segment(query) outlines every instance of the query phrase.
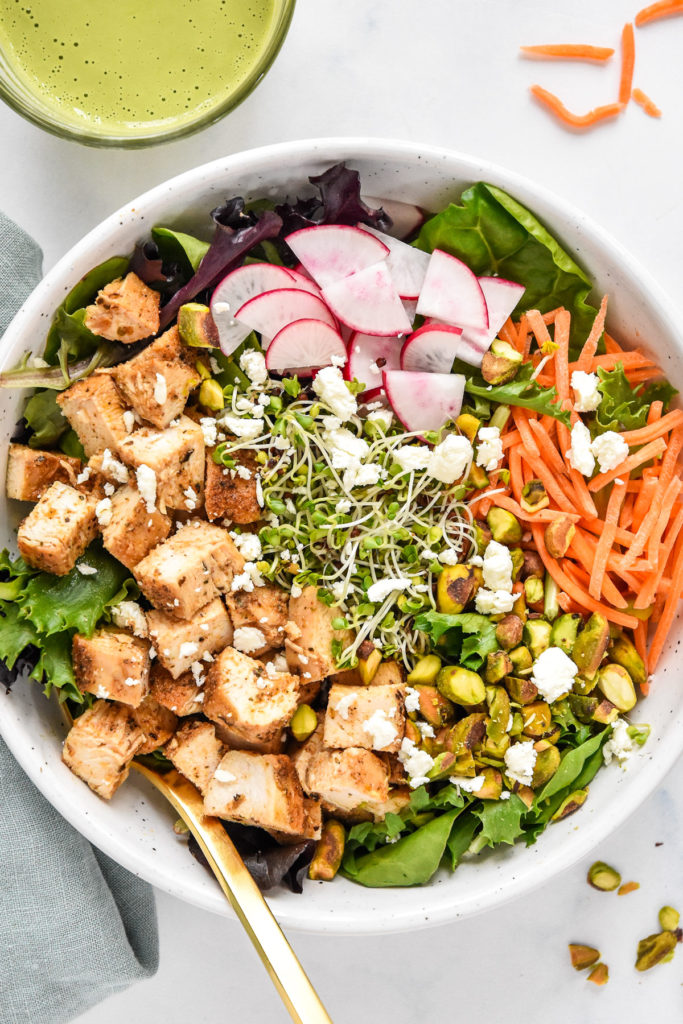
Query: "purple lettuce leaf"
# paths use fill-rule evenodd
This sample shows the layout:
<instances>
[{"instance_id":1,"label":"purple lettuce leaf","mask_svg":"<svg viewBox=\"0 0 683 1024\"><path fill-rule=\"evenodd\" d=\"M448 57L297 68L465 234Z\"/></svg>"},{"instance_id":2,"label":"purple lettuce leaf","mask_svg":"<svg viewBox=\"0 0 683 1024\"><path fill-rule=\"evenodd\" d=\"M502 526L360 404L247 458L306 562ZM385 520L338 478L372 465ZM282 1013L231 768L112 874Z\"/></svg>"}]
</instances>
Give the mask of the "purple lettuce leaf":
<instances>
[{"instance_id":1,"label":"purple lettuce leaf","mask_svg":"<svg viewBox=\"0 0 683 1024\"><path fill-rule=\"evenodd\" d=\"M360 174L348 168L342 162L329 168L320 175L309 177L309 182L318 189L319 197L298 200L293 204L286 203L276 207L276 212L282 217L285 236L296 230L320 224L351 224L364 223L382 231L388 231L393 222L383 209L371 209L361 198Z\"/></svg>"},{"instance_id":2,"label":"purple lettuce leaf","mask_svg":"<svg viewBox=\"0 0 683 1024\"><path fill-rule=\"evenodd\" d=\"M303 881L314 852L316 843L312 840L307 840L291 845L280 845L262 829L223 821L223 825L257 885L264 891L281 884L287 886L293 893L301 893L303 889ZM188 838L189 849L193 856L209 870L208 863L194 837L190 834Z\"/></svg>"}]
</instances>

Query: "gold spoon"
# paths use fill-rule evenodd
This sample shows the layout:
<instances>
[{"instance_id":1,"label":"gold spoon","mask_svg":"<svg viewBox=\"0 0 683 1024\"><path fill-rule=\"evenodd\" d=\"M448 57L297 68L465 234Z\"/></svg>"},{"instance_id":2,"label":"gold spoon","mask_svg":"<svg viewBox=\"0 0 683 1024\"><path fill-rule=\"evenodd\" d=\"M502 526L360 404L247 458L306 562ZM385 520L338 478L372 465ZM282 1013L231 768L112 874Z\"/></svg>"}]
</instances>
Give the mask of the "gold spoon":
<instances>
[{"instance_id":1,"label":"gold spoon","mask_svg":"<svg viewBox=\"0 0 683 1024\"><path fill-rule=\"evenodd\" d=\"M197 841L220 886L252 942L292 1019L299 1024L333 1024L294 952L219 819L205 815L202 797L194 786L174 769L162 774L135 760L131 766L145 777L173 806ZM66 706L61 706L70 725L73 721Z\"/></svg>"}]
</instances>

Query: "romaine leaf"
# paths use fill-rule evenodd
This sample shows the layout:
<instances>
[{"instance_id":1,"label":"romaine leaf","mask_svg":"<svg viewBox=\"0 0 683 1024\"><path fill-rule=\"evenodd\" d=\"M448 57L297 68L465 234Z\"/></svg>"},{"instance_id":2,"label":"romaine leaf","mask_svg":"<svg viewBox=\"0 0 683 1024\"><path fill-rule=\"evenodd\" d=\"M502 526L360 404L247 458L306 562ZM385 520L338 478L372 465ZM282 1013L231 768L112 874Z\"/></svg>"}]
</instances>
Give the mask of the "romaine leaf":
<instances>
[{"instance_id":1,"label":"romaine leaf","mask_svg":"<svg viewBox=\"0 0 683 1024\"><path fill-rule=\"evenodd\" d=\"M485 616L473 613L465 613L450 615L430 610L418 616L415 621L415 628L429 635L434 646L465 667L475 670L482 666L488 654L498 649L495 624Z\"/></svg>"},{"instance_id":2,"label":"romaine leaf","mask_svg":"<svg viewBox=\"0 0 683 1024\"><path fill-rule=\"evenodd\" d=\"M499 843L513 844L517 838L523 834L521 823L522 817L527 811L526 804L516 795L512 793L508 800L482 801L471 811L482 823L481 839L486 841L486 845L493 846Z\"/></svg>"},{"instance_id":3,"label":"romaine leaf","mask_svg":"<svg viewBox=\"0 0 683 1024\"><path fill-rule=\"evenodd\" d=\"M152 236L158 247L159 252L164 263L178 262L185 264L189 271L196 272L202 260L209 248L209 243L188 234L163 227L156 227L152 229Z\"/></svg>"},{"instance_id":4,"label":"romaine leaf","mask_svg":"<svg viewBox=\"0 0 683 1024\"><path fill-rule=\"evenodd\" d=\"M530 362L523 364L514 380L502 385L488 385L479 373L473 374L472 367L456 361L455 372L463 373L466 377L465 392L491 402L509 405L515 405L533 410L543 415L549 415L570 426L570 414L566 411L562 411L556 403L557 389L544 387L531 378L533 367Z\"/></svg>"},{"instance_id":5,"label":"romaine leaf","mask_svg":"<svg viewBox=\"0 0 683 1024\"><path fill-rule=\"evenodd\" d=\"M424 884L430 880L440 865L455 821L460 811L454 809L439 816L393 844L387 844L361 857L344 858L342 870L345 875L360 884L371 887L407 886Z\"/></svg>"},{"instance_id":6,"label":"romaine leaf","mask_svg":"<svg viewBox=\"0 0 683 1024\"><path fill-rule=\"evenodd\" d=\"M579 777L586 762L592 755L599 751L611 732L611 728L606 728L577 747L567 751L563 756L557 771L537 796L535 800L535 806L539 806L559 791L568 787L576 788L576 782Z\"/></svg>"},{"instance_id":7,"label":"romaine leaf","mask_svg":"<svg viewBox=\"0 0 683 1024\"><path fill-rule=\"evenodd\" d=\"M600 367L597 372L599 377L598 390L603 396L595 417L595 425L598 433L610 430L630 430L637 429L645 425L650 406L653 401L662 400L665 412L672 398L678 393L675 388L666 381L652 383L645 387L640 386L632 387L625 374L623 364L618 363L613 370L607 371Z\"/></svg>"},{"instance_id":8,"label":"romaine leaf","mask_svg":"<svg viewBox=\"0 0 683 1024\"><path fill-rule=\"evenodd\" d=\"M451 869L455 870L463 856L469 847L481 823L470 809L466 813L462 814L456 819L447 842L447 852Z\"/></svg>"},{"instance_id":9,"label":"romaine leaf","mask_svg":"<svg viewBox=\"0 0 683 1024\"><path fill-rule=\"evenodd\" d=\"M28 441L29 446L35 448L49 448L54 446L69 427L68 423L56 401L56 394L54 390L37 391L27 402L22 415L33 432Z\"/></svg>"},{"instance_id":10,"label":"romaine leaf","mask_svg":"<svg viewBox=\"0 0 683 1024\"><path fill-rule=\"evenodd\" d=\"M45 695L49 697L53 688L58 689L60 702L68 699L78 703L83 703L84 697L78 687L74 676L71 652L72 630L52 636L41 638L41 656L32 672L31 677L43 683Z\"/></svg>"},{"instance_id":11,"label":"romaine leaf","mask_svg":"<svg viewBox=\"0 0 683 1024\"><path fill-rule=\"evenodd\" d=\"M40 639L38 631L33 623L19 617L20 607L14 602L0 601L0 660L4 662L9 669L13 669L17 660L26 647L30 645L39 646Z\"/></svg>"},{"instance_id":12,"label":"romaine leaf","mask_svg":"<svg viewBox=\"0 0 683 1024\"><path fill-rule=\"evenodd\" d=\"M453 204L427 221L422 227L416 243L419 248L429 252L439 248L460 258L478 275L498 275L524 285L526 289L517 308L520 312L533 307L545 313L562 305L572 313L571 338L572 352L578 351L589 332L597 312L586 300L592 286L588 276L532 214L503 191L491 185L480 182L467 189L461 196L461 205Z\"/></svg>"}]
</instances>

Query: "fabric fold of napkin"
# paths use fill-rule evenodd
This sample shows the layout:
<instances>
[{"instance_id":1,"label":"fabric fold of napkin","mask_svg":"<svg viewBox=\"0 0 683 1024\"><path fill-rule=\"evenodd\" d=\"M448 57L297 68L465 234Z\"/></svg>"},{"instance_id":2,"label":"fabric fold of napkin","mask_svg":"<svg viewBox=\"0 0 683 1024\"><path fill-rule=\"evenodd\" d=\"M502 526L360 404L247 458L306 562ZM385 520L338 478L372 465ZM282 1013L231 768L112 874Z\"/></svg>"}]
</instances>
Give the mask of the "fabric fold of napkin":
<instances>
[{"instance_id":1,"label":"fabric fold of napkin","mask_svg":"<svg viewBox=\"0 0 683 1024\"><path fill-rule=\"evenodd\" d=\"M58 814L33 785L0 738L0 1023L5 1024L63 1024L102 1000L155 973L158 966L158 940L154 899L151 888L94 848ZM0 212L0 337L18 308L41 278L42 253L33 239Z\"/></svg>"}]
</instances>

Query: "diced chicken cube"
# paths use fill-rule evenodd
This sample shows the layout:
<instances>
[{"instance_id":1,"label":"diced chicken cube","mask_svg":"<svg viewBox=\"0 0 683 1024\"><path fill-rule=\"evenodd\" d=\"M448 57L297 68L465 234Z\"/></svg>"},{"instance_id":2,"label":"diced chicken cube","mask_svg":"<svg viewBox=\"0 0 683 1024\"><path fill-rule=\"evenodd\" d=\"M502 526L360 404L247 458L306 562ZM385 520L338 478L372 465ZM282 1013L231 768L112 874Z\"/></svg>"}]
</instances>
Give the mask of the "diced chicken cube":
<instances>
[{"instance_id":1,"label":"diced chicken cube","mask_svg":"<svg viewBox=\"0 0 683 1024\"><path fill-rule=\"evenodd\" d=\"M183 412L190 392L201 380L188 357L188 350L182 345L177 327L174 326L132 359L115 367L112 372L117 385L138 415L158 428L165 428Z\"/></svg>"},{"instance_id":2,"label":"diced chicken cube","mask_svg":"<svg viewBox=\"0 0 683 1024\"><path fill-rule=\"evenodd\" d=\"M131 486L123 486L111 498L111 516L106 525L102 526L102 538L104 546L111 554L131 570L156 547L159 543L167 538L171 529L171 519L156 508L149 513L145 501L137 489Z\"/></svg>"},{"instance_id":3,"label":"diced chicken cube","mask_svg":"<svg viewBox=\"0 0 683 1024\"><path fill-rule=\"evenodd\" d=\"M232 641L233 631L230 619L221 598L215 598L187 620L180 620L163 611L153 610L147 613L149 633L157 652L158 661L176 679L189 669L192 664L201 660L206 653L210 655L225 648ZM214 660L206 657L205 662Z\"/></svg>"},{"instance_id":4,"label":"diced chicken cube","mask_svg":"<svg viewBox=\"0 0 683 1024\"><path fill-rule=\"evenodd\" d=\"M208 786L204 802L206 812L224 819L301 836L306 824L304 795L295 770L287 755L264 755L252 752L231 750L224 755Z\"/></svg>"},{"instance_id":5,"label":"diced chicken cube","mask_svg":"<svg viewBox=\"0 0 683 1024\"><path fill-rule=\"evenodd\" d=\"M137 708L148 693L150 665L149 642L122 631L107 628L96 630L90 638L77 633L73 636L72 647L73 668L77 684L82 691L89 692L100 698L109 698Z\"/></svg>"},{"instance_id":6,"label":"diced chicken cube","mask_svg":"<svg viewBox=\"0 0 683 1024\"><path fill-rule=\"evenodd\" d=\"M53 482L19 527L17 540L20 553L27 563L35 568L61 576L69 573L97 533L96 511L97 497L85 494L66 484Z\"/></svg>"},{"instance_id":7,"label":"diced chicken cube","mask_svg":"<svg viewBox=\"0 0 683 1024\"><path fill-rule=\"evenodd\" d=\"M149 693L137 708L133 708L133 716L144 735L145 739L144 743L138 750L138 754L149 754L166 744L174 734L177 728L178 720L175 714L155 700Z\"/></svg>"},{"instance_id":8,"label":"diced chicken cube","mask_svg":"<svg viewBox=\"0 0 683 1024\"><path fill-rule=\"evenodd\" d=\"M288 594L277 585L267 584L250 592L244 591L231 592L226 595L226 601L234 628L247 627L256 628L263 634L265 642L261 648L250 652L253 656L257 657L266 651L278 649L284 646L285 636L284 628L288 618Z\"/></svg>"},{"instance_id":9,"label":"diced chicken cube","mask_svg":"<svg viewBox=\"0 0 683 1024\"><path fill-rule=\"evenodd\" d=\"M54 481L74 486L82 467L80 459L69 457L58 452L42 451L19 444L9 444L6 481L7 496L16 500L36 502Z\"/></svg>"},{"instance_id":10,"label":"diced chicken cube","mask_svg":"<svg viewBox=\"0 0 683 1024\"><path fill-rule=\"evenodd\" d=\"M228 646L217 656L206 677L204 712L207 717L225 726L238 736L253 744L267 744L279 738L291 719L297 707L299 698L299 684L297 678L287 673L268 673L264 664Z\"/></svg>"},{"instance_id":11,"label":"diced chicken cube","mask_svg":"<svg viewBox=\"0 0 683 1024\"><path fill-rule=\"evenodd\" d=\"M245 561L225 529L197 520L184 526L171 537L159 545L134 567L134 575L144 594L156 608L166 610L178 618L189 619L202 607L219 595L229 591L234 575L243 572Z\"/></svg>"},{"instance_id":12,"label":"diced chicken cube","mask_svg":"<svg viewBox=\"0 0 683 1024\"><path fill-rule=\"evenodd\" d=\"M371 680L369 685L400 685L404 683L405 679L405 673L403 667L396 661L390 660L382 662Z\"/></svg>"},{"instance_id":13,"label":"diced chicken cube","mask_svg":"<svg viewBox=\"0 0 683 1024\"><path fill-rule=\"evenodd\" d=\"M321 800L321 809L348 824L353 824L368 821L382 822L388 813L400 814L410 805L411 789L407 786L398 786L389 788L389 794L386 800L382 801L365 800L349 811Z\"/></svg>"},{"instance_id":14,"label":"diced chicken cube","mask_svg":"<svg viewBox=\"0 0 683 1024\"><path fill-rule=\"evenodd\" d=\"M126 410L126 405L112 378L110 370L99 370L83 380L79 380L56 397L64 415L78 436L88 458L108 447L112 453L118 452L118 446L128 435L123 414Z\"/></svg>"},{"instance_id":15,"label":"diced chicken cube","mask_svg":"<svg viewBox=\"0 0 683 1024\"><path fill-rule=\"evenodd\" d=\"M219 765L225 751L224 746L217 737L213 725L205 721L194 719L183 723L174 736L166 746L165 753L176 769L198 788L202 795L206 793L210 781Z\"/></svg>"},{"instance_id":16,"label":"diced chicken cube","mask_svg":"<svg viewBox=\"0 0 683 1024\"><path fill-rule=\"evenodd\" d=\"M235 454L235 460L242 469L250 474L247 478L237 470L231 470L215 463L212 456L213 449L207 449L206 456L205 500L206 513L209 520L227 519L242 525L256 522L263 516L263 511L258 501L256 480L259 467L252 453L240 452Z\"/></svg>"},{"instance_id":17,"label":"diced chicken cube","mask_svg":"<svg viewBox=\"0 0 683 1024\"><path fill-rule=\"evenodd\" d=\"M405 687L390 685L352 687L336 684L331 687L325 719L324 746L334 748L359 747L391 753L397 752L401 745L405 730Z\"/></svg>"},{"instance_id":18,"label":"diced chicken cube","mask_svg":"<svg viewBox=\"0 0 683 1024\"><path fill-rule=\"evenodd\" d=\"M345 669L339 672L332 673L328 677L330 684L338 683L343 685L358 686L364 685L363 684L357 667Z\"/></svg>"},{"instance_id":19,"label":"diced chicken cube","mask_svg":"<svg viewBox=\"0 0 683 1024\"><path fill-rule=\"evenodd\" d=\"M126 436L119 446L120 458L136 471L144 465L153 471L156 481L156 502L161 510L172 509L194 511L203 504L204 464L204 440L201 427L184 414L176 423L162 430L151 427L143 427Z\"/></svg>"},{"instance_id":20,"label":"diced chicken cube","mask_svg":"<svg viewBox=\"0 0 683 1024\"><path fill-rule=\"evenodd\" d=\"M128 775L130 762L146 741L144 734L134 719L132 711L123 705L98 700L93 706L76 719L65 740L62 757L65 764L92 789L101 797L108 800Z\"/></svg>"},{"instance_id":21,"label":"diced chicken cube","mask_svg":"<svg viewBox=\"0 0 683 1024\"><path fill-rule=\"evenodd\" d=\"M380 757L366 749L352 747L339 750L323 750L313 755L308 765L303 786L305 793L319 795L326 805L334 810L351 811L368 802L376 803L386 801L389 795L389 777L387 767Z\"/></svg>"},{"instance_id":22,"label":"diced chicken cube","mask_svg":"<svg viewBox=\"0 0 683 1024\"><path fill-rule=\"evenodd\" d=\"M324 733L325 711L316 711L318 722L317 727L307 740L300 744L293 742L289 744L287 750L304 789L306 789L306 776L312 757L324 749Z\"/></svg>"},{"instance_id":23,"label":"diced chicken cube","mask_svg":"<svg viewBox=\"0 0 683 1024\"><path fill-rule=\"evenodd\" d=\"M184 717L200 713L203 708L204 693L195 680L192 673L188 672L176 679L155 660L152 665L150 676L150 696L179 717Z\"/></svg>"},{"instance_id":24,"label":"diced chicken cube","mask_svg":"<svg viewBox=\"0 0 683 1024\"><path fill-rule=\"evenodd\" d=\"M150 288L133 272L129 272L124 278L119 278L111 282L99 291L94 303L86 308L85 325L92 333L112 341L117 341L127 344L155 335L159 329L159 321L160 293Z\"/></svg>"},{"instance_id":25,"label":"diced chicken cube","mask_svg":"<svg viewBox=\"0 0 683 1024\"><path fill-rule=\"evenodd\" d=\"M337 668L332 651L332 640L338 640L344 648L352 642L353 634L348 630L335 630L332 626L332 621L340 615L338 609L326 606L317 599L317 587L307 585L299 597L291 597L289 603L289 619L298 627L297 635L286 642L287 660L291 671L299 672L305 681L310 682L318 681L335 672Z\"/></svg>"}]
</instances>

